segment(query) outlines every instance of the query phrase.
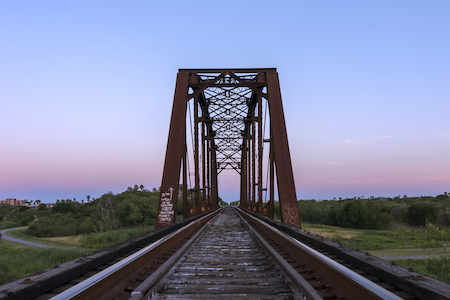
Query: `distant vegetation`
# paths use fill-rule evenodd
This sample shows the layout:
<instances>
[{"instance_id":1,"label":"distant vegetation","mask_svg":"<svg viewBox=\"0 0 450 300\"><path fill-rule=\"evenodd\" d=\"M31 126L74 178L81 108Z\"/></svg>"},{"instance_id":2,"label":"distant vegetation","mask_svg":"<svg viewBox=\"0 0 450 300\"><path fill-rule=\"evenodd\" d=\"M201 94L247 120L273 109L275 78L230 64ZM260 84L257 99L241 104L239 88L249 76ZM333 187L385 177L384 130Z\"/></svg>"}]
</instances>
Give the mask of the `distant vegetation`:
<instances>
[{"instance_id":1,"label":"distant vegetation","mask_svg":"<svg viewBox=\"0 0 450 300\"><path fill-rule=\"evenodd\" d=\"M159 193L155 188L153 191L145 190L143 186L139 187L136 184L134 188L128 188L125 192L115 195L111 192L103 195L99 198L90 200L89 195L86 203L80 203L69 199L65 200L57 200L53 208L50 209L40 206L36 216L37 220L31 223L28 229L28 234L40 237L55 237L76 235L97 232L102 232L131 227L146 227L154 224L156 215Z\"/></svg>"},{"instance_id":2,"label":"distant vegetation","mask_svg":"<svg viewBox=\"0 0 450 300\"><path fill-rule=\"evenodd\" d=\"M146 227L154 225L159 197L159 191L155 189L151 191L135 184L134 188L129 187L125 192L116 195L111 192L107 193L96 199L91 199L87 195L87 201L78 202L70 199L64 200L57 200L53 208L47 208L42 204L36 209L20 206L0 205L0 229L29 225L28 234L40 237L58 237L109 231L123 228ZM425 227L430 223L440 228L450 227L450 197L445 193L434 197L411 197L377 198L371 197L366 199L362 197L358 198L320 201L312 200L298 200L298 205L302 222L361 229L388 229L400 225ZM178 220L182 214L182 203L180 198L177 210ZM279 218L279 203L275 203L275 215ZM220 199L221 206L227 204Z\"/></svg>"},{"instance_id":3,"label":"distant vegetation","mask_svg":"<svg viewBox=\"0 0 450 300\"><path fill-rule=\"evenodd\" d=\"M0 229L4 229L22 226L26 225L35 218L36 212L32 211L30 208L22 206L14 206L7 204L0 204Z\"/></svg>"},{"instance_id":4,"label":"distant vegetation","mask_svg":"<svg viewBox=\"0 0 450 300\"><path fill-rule=\"evenodd\" d=\"M116 195L111 192L106 193L99 198L91 199L90 195L86 197L87 201L79 202L71 199L57 200L53 208L47 208L43 203L34 208L4 204L0 205L0 229L29 225L27 234L38 237L59 237L113 231L130 228L152 228L155 223L159 198L159 191L154 188L150 191L141 186L134 185L134 188L129 187L126 191ZM180 195L177 206L177 220L182 219L183 210L182 199ZM219 198L220 205L228 205L223 201ZM104 235L105 240L109 238Z\"/></svg>"},{"instance_id":5,"label":"distant vegetation","mask_svg":"<svg viewBox=\"0 0 450 300\"><path fill-rule=\"evenodd\" d=\"M159 191L155 189L151 191L145 189L142 185L139 188L136 184L134 188L128 188L125 192L115 195L111 192L107 193L96 199L91 199L87 195L87 201L78 202L70 199L62 200L57 200L53 208L47 208L44 204L40 204L37 208L33 208L21 206L13 206L5 204L0 205L0 229L29 225L28 234L40 237L57 237L102 232L133 227L146 227L154 225L157 209L157 205L159 197ZM182 205L177 210L178 215L182 213Z\"/></svg>"},{"instance_id":6,"label":"distant vegetation","mask_svg":"<svg viewBox=\"0 0 450 300\"><path fill-rule=\"evenodd\" d=\"M440 227L450 227L450 198L447 193L433 197L407 197L407 196L391 198L377 198L371 197L365 200L364 197L332 201L299 200L298 205L301 218L304 222L360 229L389 229L395 224L399 225L426 226L431 223Z\"/></svg>"}]
</instances>

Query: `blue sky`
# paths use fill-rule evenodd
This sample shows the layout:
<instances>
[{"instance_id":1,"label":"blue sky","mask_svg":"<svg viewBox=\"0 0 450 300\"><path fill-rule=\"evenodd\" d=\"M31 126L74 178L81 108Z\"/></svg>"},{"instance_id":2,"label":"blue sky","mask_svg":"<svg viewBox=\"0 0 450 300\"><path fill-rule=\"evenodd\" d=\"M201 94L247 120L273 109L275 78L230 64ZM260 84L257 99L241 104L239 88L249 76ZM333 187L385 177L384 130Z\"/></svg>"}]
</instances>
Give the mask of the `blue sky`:
<instances>
[{"instance_id":1,"label":"blue sky","mask_svg":"<svg viewBox=\"0 0 450 300\"><path fill-rule=\"evenodd\" d=\"M57 199L97 197L109 191L118 193L135 184L153 188L160 184L176 76L178 68L247 68L276 67L279 73L298 199L325 199L356 196L437 195L450 190L450 21L450 1L228 1L224 3L203 1L1 1L0 6L0 145L0 198L39 199L48 203ZM219 193L227 201L237 200L239 194L236 176L228 174L221 177Z\"/></svg>"}]
</instances>

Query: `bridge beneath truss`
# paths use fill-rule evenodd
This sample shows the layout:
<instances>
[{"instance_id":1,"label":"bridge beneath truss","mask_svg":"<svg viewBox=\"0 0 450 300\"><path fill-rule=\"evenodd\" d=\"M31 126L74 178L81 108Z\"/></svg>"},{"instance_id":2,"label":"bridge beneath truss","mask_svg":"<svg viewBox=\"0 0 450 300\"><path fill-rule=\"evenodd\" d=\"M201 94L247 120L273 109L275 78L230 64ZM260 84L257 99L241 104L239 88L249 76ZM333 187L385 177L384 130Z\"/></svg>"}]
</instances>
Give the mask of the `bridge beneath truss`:
<instances>
[{"instance_id":1,"label":"bridge beneath truss","mask_svg":"<svg viewBox=\"0 0 450 300\"><path fill-rule=\"evenodd\" d=\"M240 207L273 218L275 195L277 191L281 212L282 222L301 228L281 96L278 74L275 68L262 68L258 69L180 69L177 78L159 202L156 223L156 228L175 223L178 198L182 197L184 219L218 207L218 175L227 169L236 172L240 175ZM194 183L189 187L192 172Z\"/></svg>"}]
</instances>

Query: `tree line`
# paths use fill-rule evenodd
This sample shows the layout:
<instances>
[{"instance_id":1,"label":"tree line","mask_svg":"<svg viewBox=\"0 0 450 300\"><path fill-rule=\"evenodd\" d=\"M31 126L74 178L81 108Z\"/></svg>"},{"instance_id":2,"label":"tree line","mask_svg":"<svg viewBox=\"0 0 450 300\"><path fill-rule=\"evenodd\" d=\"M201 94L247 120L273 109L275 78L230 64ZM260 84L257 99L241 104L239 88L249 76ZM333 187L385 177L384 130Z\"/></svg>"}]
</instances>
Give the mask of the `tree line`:
<instances>
[{"instance_id":1,"label":"tree line","mask_svg":"<svg viewBox=\"0 0 450 300\"><path fill-rule=\"evenodd\" d=\"M109 192L96 199L86 196L87 201L78 202L74 199L58 200L52 208L48 208L45 204L39 204L37 209L23 206L13 206L6 204L0 205L0 228L8 228L29 225L28 234L40 237L57 237L93 233L133 227L147 227L155 224L160 191L154 188L150 191L145 189L143 185L128 187L126 191L116 194ZM182 195L179 194L176 213L178 221L182 218L183 212ZM219 198L220 205L227 204ZM188 190L188 196L194 192ZM184 190L181 185L180 191Z\"/></svg>"},{"instance_id":2,"label":"tree line","mask_svg":"<svg viewBox=\"0 0 450 300\"><path fill-rule=\"evenodd\" d=\"M96 199L91 199L87 196L88 201L84 204L70 199L57 201L55 205L50 209L39 207L37 219L31 223L28 229L29 234L42 237L65 236L107 231L121 228L134 227L141 227L154 225L159 197L159 191L155 189L151 191L146 189L142 186L135 185L134 188L129 187L126 191L116 194L109 192Z\"/></svg>"},{"instance_id":3,"label":"tree line","mask_svg":"<svg viewBox=\"0 0 450 300\"><path fill-rule=\"evenodd\" d=\"M28 234L41 237L49 237L75 235L112 230L121 228L150 226L154 224L156 216L159 197L159 191L155 189L151 191L146 189L141 185L139 188L136 184L133 188L129 187L127 190L119 194L115 194L109 192L96 199L91 199L87 196L87 201L81 203L75 200L68 199L64 200L57 200L55 205L51 208L47 208L45 204L40 204L37 208L33 208L22 206L14 206L6 204L0 205L0 224L1 228L9 228L19 226L29 225ZM176 213L182 214L182 210Z\"/></svg>"},{"instance_id":4,"label":"tree line","mask_svg":"<svg viewBox=\"0 0 450 300\"><path fill-rule=\"evenodd\" d=\"M426 226L430 223L443 227L450 227L450 198L447 193L433 197L429 196L415 197L406 197L408 196L389 198L376 198L372 197L368 199L360 198L359 199L331 200L318 201L314 200L302 200L298 201L298 205L301 219L305 222L352 228L365 229L385 229L389 228L396 223L417 226Z\"/></svg>"},{"instance_id":5,"label":"tree line","mask_svg":"<svg viewBox=\"0 0 450 300\"><path fill-rule=\"evenodd\" d=\"M28 234L43 237L65 236L100 232L131 227L144 227L154 225L156 216L159 197L159 190L154 188L150 191L141 186L134 185L134 188L129 187L126 191L116 194L109 192L96 199L91 199L87 196L87 201L82 203L69 199L57 201L53 208L47 208L45 204L40 204L37 210L22 206L0 205L0 228L9 228L18 226L29 225ZM417 226L426 226L430 223L442 227L450 227L450 197L445 193L434 197L411 197L377 198L371 197L367 199L359 198L317 201L313 200L303 200L297 201L302 222L316 223L350 228L371 229L388 229L394 224L401 224ZM179 196L177 208L177 220L182 218L182 200ZM276 217L280 215L279 203L275 204ZM220 199L221 206L227 204Z\"/></svg>"}]
</instances>

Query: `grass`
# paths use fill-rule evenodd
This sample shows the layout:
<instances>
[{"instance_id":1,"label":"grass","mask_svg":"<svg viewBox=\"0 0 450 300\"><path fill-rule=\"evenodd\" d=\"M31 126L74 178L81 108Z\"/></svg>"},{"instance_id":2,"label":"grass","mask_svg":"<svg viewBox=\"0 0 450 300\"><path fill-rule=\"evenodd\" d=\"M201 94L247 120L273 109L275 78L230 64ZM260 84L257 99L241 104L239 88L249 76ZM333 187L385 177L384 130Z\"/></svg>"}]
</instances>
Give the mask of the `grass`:
<instances>
[{"instance_id":1,"label":"grass","mask_svg":"<svg viewBox=\"0 0 450 300\"><path fill-rule=\"evenodd\" d=\"M34 274L37 271L41 271L52 267L56 264L60 264L77 258L83 255L92 252L90 251L69 250L57 249L58 248L45 249L28 246L3 240L0 240L0 285Z\"/></svg>"},{"instance_id":2,"label":"grass","mask_svg":"<svg viewBox=\"0 0 450 300\"><path fill-rule=\"evenodd\" d=\"M444 249L433 249L427 248L429 249L417 248L409 248L405 249L390 249L372 250L368 251L371 255L379 257L396 257L417 256L440 256L445 254L443 250Z\"/></svg>"},{"instance_id":3,"label":"grass","mask_svg":"<svg viewBox=\"0 0 450 300\"><path fill-rule=\"evenodd\" d=\"M343 228L318 224L308 224L302 223L302 229L335 241L356 249L367 251L371 254L378 257L413 256L434 256L443 254L443 249L434 249L427 247L425 228L413 228L401 227L390 230L375 230L353 229ZM407 268L412 267L416 272L439 280L450 284L450 257L446 256L441 256L437 258L419 259L395 259L396 264Z\"/></svg>"},{"instance_id":4,"label":"grass","mask_svg":"<svg viewBox=\"0 0 450 300\"><path fill-rule=\"evenodd\" d=\"M317 224L302 224L303 229L324 237L335 241L356 249L365 250L397 249L414 248L423 248L427 247L427 243L425 240L426 233L424 228L400 228L389 230L376 230L356 229L340 228L340 227Z\"/></svg>"},{"instance_id":5,"label":"grass","mask_svg":"<svg viewBox=\"0 0 450 300\"><path fill-rule=\"evenodd\" d=\"M85 235L80 236L79 242L82 247L92 248L96 249L100 249L108 246L134 237L148 232L154 230L154 226L147 226L149 227L137 228L123 229L111 231L100 233L96 233Z\"/></svg>"},{"instance_id":6,"label":"grass","mask_svg":"<svg viewBox=\"0 0 450 300\"><path fill-rule=\"evenodd\" d=\"M48 237L42 238L31 236L26 234L26 229L21 229L10 231L6 234L10 236L29 241L43 244L65 249L86 250L97 250L126 240L148 232L154 230L154 226L147 226L149 227L137 228L132 228L116 230L105 232L74 236L56 237Z\"/></svg>"},{"instance_id":7,"label":"grass","mask_svg":"<svg viewBox=\"0 0 450 300\"><path fill-rule=\"evenodd\" d=\"M25 229L9 231L8 235L21 239L53 246L57 248L43 249L3 240L0 240L0 285L19 279L54 266L77 258L85 254L92 253L93 249L100 249L145 233L154 229L154 225L143 228L138 228L124 229L100 233L86 235L62 237L44 238L39 238L27 235Z\"/></svg>"},{"instance_id":8,"label":"grass","mask_svg":"<svg viewBox=\"0 0 450 300\"><path fill-rule=\"evenodd\" d=\"M420 259L395 260L396 264L403 267L408 268L413 268L415 272L431 277L450 284L450 257L443 256L438 258Z\"/></svg>"}]
</instances>

